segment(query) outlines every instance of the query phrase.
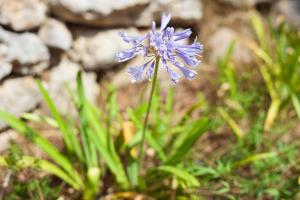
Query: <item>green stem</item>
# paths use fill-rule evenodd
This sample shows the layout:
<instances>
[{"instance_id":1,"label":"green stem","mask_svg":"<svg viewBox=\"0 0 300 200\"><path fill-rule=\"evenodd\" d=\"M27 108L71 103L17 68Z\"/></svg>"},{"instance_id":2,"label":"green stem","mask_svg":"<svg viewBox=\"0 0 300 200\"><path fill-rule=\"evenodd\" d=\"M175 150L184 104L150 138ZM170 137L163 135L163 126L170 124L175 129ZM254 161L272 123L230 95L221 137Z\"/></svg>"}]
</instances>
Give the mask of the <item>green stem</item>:
<instances>
[{"instance_id":1,"label":"green stem","mask_svg":"<svg viewBox=\"0 0 300 200\"><path fill-rule=\"evenodd\" d=\"M144 122L143 128L141 141L140 146L139 164L139 172L141 168L143 163L144 155L144 148L143 148L145 141L145 137L146 131L148 124L148 120L151 107L153 96L156 85L158 70L158 68L160 59L159 57L157 58L156 59L154 71L152 83L151 88L150 96L148 101L148 105L146 115Z\"/></svg>"}]
</instances>

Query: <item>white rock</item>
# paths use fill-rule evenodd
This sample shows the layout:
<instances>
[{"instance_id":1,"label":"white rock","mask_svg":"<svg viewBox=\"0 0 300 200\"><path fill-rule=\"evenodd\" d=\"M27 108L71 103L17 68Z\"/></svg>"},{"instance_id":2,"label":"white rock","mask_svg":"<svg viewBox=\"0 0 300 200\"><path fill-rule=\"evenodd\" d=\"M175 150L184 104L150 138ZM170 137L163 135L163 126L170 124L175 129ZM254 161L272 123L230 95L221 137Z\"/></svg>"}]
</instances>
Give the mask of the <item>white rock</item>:
<instances>
[{"instance_id":1,"label":"white rock","mask_svg":"<svg viewBox=\"0 0 300 200\"><path fill-rule=\"evenodd\" d=\"M76 13L80 13L92 11L103 15L108 15L115 11L116 10L120 10L125 9L129 7L134 6L138 4L142 4L150 2L147 0L123 0L119 1L103 0L52 0L52 3L56 4L60 4L71 10Z\"/></svg>"},{"instance_id":2,"label":"white rock","mask_svg":"<svg viewBox=\"0 0 300 200\"><path fill-rule=\"evenodd\" d=\"M10 63L2 62L0 60L0 80L7 76L8 75L12 72L12 65Z\"/></svg>"},{"instance_id":3,"label":"white rock","mask_svg":"<svg viewBox=\"0 0 300 200\"><path fill-rule=\"evenodd\" d=\"M70 32L67 28L66 25L59 21L54 19L47 19L43 25L39 28L38 34L41 39L47 46L52 47L58 48L64 50L66 50L70 48L72 44L72 36Z\"/></svg>"},{"instance_id":4,"label":"white rock","mask_svg":"<svg viewBox=\"0 0 300 200\"><path fill-rule=\"evenodd\" d=\"M46 69L49 67L49 63L47 62L40 62L38 63L30 66L30 67L27 65L22 66L22 65L19 66L14 69L14 72L24 75L33 75L40 74Z\"/></svg>"},{"instance_id":5,"label":"white rock","mask_svg":"<svg viewBox=\"0 0 300 200\"><path fill-rule=\"evenodd\" d=\"M189 26L200 22L201 19L203 14L202 11L202 6L201 1L197 0L183 0L185 1L179 0L153 0L149 6L145 9L137 19L136 24L138 26L149 26L153 20L160 22L160 20L162 13L170 13L172 16L171 23L176 25L180 25Z\"/></svg>"},{"instance_id":6,"label":"white rock","mask_svg":"<svg viewBox=\"0 0 300 200\"><path fill-rule=\"evenodd\" d=\"M97 26L113 26L132 25L135 20L143 9L149 4L150 0L118 0L120 1L112 0L50 0L54 14L62 18L67 21L79 24L85 24Z\"/></svg>"},{"instance_id":7,"label":"white rock","mask_svg":"<svg viewBox=\"0 0 300 200\"><path fill-rule=\"evenodd\" d=\"M16 31L21 31L28 30L34 28L38 26L44 21L46 17L47 7L44 1L40 0L0 0L0 24L7 25L8 25L13 29Z\"/></svg>"},{"instance_id":8,"label":"white rock","mask_svg":"<svg viewBox=\"0 0 300 200\"><path fill-rule=\"evenodd\" d=\"M53 98L55 103L58 108L63 114L75 116L76 115L73 103L66 91L65 84L67 84L74 93L76 90L76 78L77 72L81 69L79 65L70 61L66 58L63 58L57 67L54 67L50 73L49 84L49 90L50 94ZM85 95L91 102L95 103L99 92L99 87L96 81L96 75L91 72L87 73L83 73L83 83L85 90Z\"/></svg>"},{"instance_id":9,"label":"white rock","mask_svg":"<svg viewBox=\"0 0 300 200\"><path fill-rule=\"evenodd\" d=\"M19 116L24 112L29 111L35 108L40 101L41 99L40 94L36 86L36 84L33 78L29 77L26 77L22 78L10 79L6 81L5 81L3 85L0 86L0 110L8 112L17 116ZM6 127L6 124L2 121L0 121L0 130Z\"/></svg>"},{"instance_id":10,"label":"white rock","mask_svg":"<svg viewBox=\"0 0 300 200\"><path fill-rule=\"evenodd\" d=\"M65 20L77 24L84 24L102 27L112 27L121 26L125 27L136 26L151 26L151 22L154 20L159 20L163 12L167 12L173 15L172 23L174 24L187 26L199 22L202 16L202 5L200 0L118 0L65 0L52 0L51 2L53 13Z\"/></svg>"},{"instance_id":11,"label":"white rock","mask_svg":"<svg viewBox=\"0 0 300 200\"><path fill-rule=\"evenodd\" d=\"M50 56L48 50L39 38L35 34L31 33L26 33L18 34L10 32L5 30L0 27L0 57L5 58L7 61L12 62L16 61L20 64L28 65L29 64L33 64L44 61L48 61Z\"/></svg>"},{"instance_id":12,"label":"white rock","mask_svg":"<svg viewBox=\"0 0 300 200\"><path fill-rule=\"evenodd\" d=\"M74 41L73 46L69 53L72 59L83 64L83 67L86 69L93 70L106 69L110 68L118 63L116 59L116 52L130 48L126 43L122 41L121 37L118 34L119 31L124 31L128 34L138 35L139 34L136 29L120 30L122 29L113 29L115 30L102 31L97 33L93 32L85 32L79 33L78 38Z\"/></svg>"}]
</instances>

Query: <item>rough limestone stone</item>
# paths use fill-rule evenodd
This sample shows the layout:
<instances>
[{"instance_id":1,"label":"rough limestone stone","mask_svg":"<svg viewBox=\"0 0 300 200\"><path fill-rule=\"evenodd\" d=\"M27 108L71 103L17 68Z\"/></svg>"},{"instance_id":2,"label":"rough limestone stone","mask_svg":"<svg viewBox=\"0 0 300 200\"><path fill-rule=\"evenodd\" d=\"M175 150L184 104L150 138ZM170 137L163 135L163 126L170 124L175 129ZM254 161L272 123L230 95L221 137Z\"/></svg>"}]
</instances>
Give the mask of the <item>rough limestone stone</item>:
<instances>
[{"instance_id":1,"label":"rough limestone stone","mask_svg":"<svg viewBox=\"0 0 300 200\"><path fill-rule=\"evenodd\" d=\"M0 27L0 58L1 62L6 63L10 63L16 68L20 66L20 71L25 70L30 70L30 68L36 66L36 68L41 68L42 65L44 69L47 67L50 56L47 48L39 38L35 34L31 33L24 33L18 34L8 31L7 31Z\"/></svg>"},{"instance_id":2,"label":"rough limestone stone","mask_svg":"<svg viewBox=\"0 0 300 200\"><path fill-rule=\"evenodd\" d=\"M72 36L71 32L67 29L66 25L59 21L54 19L47 19L43 25L39 28L38 34L41 39L47 46L57 48L64 50L68 50L71 47L72 43Z\"/></svg>"},{"instance_id":3,"label":"rough limestone stone","mask_svg":"<svg viewBox=\"0 0 300 200\"><path fill-rule=\"evenodd\" d=\"M0 80L7 76L8 75L12 72L12 65L9 63L3 62L3 64L0 60Z\"/></svg>"},{"instance_id":4,"label":"rough limestone stone","mask_svg":"<svg viewBox=\"0 0 300 200\"><path fill-rule=\"evenodd\" d=\"M8 112L17 116L19 116L24 112L30 111L31 110L35 108L40 101L41 99L40 94L36 86L36 84L33 78L29 77L26 77L22 78L10 79L4 82L0 87L0 110L2 110ZM2 121L0 121L0 130L6 127L6 124Z\"/></svg>"},{"instance_id":5,"label":"rough limestone stone","mask_svg":"<svg viewBox=\"0 0 300 200\"><path fill-rule=\"evenodd\" d=\"M83 24L103 27L112 26L128 26L132 25L135 20L139 15L144 8L152 1L148 0L123 0L119 1L111 0L51 0L52 10L54 14L60 17L69 22L79 24Z\"/></svg>"},{"instance_id":6,"label":"rough limestone stone","mask_svg":"<svg viewBox=\"0 0 300 200\"><path fill-rule=\"evenodd\" d=\"M201 19L203 14L201 1L197 0L183 0L185 1L179 0L153 0L149 6L143 11L135 23L138 26L149 26L153 20L160 22L161 17L162 13L169 13L173 16L172 17L171 23L175 25L191 26L196 24L199 23Z\"/></svg>"},{"instance_id":7,"label":"rough limestone stone","mask_svg":"<svg viewBox=\"0 0 300 200\"><path fill-rule=\"evenodd\" d=\"M106 0L52 0L51 3L53 12L58 16L67 21L78 24L83 24L101 27L117 27L143 26L141 27L149 26L153 20L159 20L163 12L167 12L173 15L172 23L178 25L183 25L187 26L199 22L202 16L202 5L200 0L128 0L124 1Z\"/></svg>"},{"instance_id":8,"label":"rough limestone stone","mask_svg":"<svg viewBox=\"0 0 300 200\"><path fill-rule=\"evenodd\" d=\"M17 31L21 31L28 30L38 27L46 18L47 6L44 1L40 0L0 0L0 24L7 25L9 25L13 30Z\"/></svg>"}]
</instances>

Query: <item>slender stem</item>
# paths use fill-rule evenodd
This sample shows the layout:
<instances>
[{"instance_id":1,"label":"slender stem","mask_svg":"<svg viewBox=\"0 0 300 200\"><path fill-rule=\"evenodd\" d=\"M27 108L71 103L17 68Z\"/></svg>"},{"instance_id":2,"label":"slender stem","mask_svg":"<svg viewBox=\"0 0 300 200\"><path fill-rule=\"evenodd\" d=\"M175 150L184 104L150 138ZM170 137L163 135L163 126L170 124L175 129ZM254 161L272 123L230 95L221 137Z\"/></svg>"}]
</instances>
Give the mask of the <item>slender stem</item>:
<instances>
[{"instance_id":1,"label":"slender stem","mask_svg":"<svg viewBox=\"0 0 300 200\"><path fill-rule=\"evenodd\" d=\"M139 172L141 168L143 163L144 155L144 148L143 148L145 141L145 137L146 131L148 124L149 113L150 113L152 101L153 96L156 85L158 70L159 63L160 59L158 56L156 59L154 70L154 71L151 88L150 96L148 101L148 105L146 115L144 122L143 128L141 141L140 146L139 164Z\"/></svg>"}]
</instances>

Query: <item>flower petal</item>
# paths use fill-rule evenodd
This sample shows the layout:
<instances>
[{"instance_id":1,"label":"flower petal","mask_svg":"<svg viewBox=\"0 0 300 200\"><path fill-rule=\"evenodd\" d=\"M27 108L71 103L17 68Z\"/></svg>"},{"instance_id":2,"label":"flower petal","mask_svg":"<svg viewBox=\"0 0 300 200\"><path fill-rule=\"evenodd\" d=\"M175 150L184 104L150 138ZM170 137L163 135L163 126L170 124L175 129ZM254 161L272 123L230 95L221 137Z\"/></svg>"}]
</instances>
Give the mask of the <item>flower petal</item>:
<instances>
[{"instance_id":1,"label":"flower petal","mask_svg":"<svg viewBox=\"0 0 300 200\"><path fill-rule=\"evenodd\" d=\"M129 36L124 33L124 32L120 32L118 33L121 38L122 36L123 41L125 41L127 43L131 44L136 45L141 42L146 38L146 35L142 36Z\"/></svg>"},{"instance_id":2,"label":"flower petal","mask_svg":"<svg viewBox=\"0 0 300 200\"><path fill-rule=\"evenodd\" d=\"M135 56L136 56L138 52L137 51L134 47L133 49L126 50L118 52L116 55L118 62L123 62L129 60Z\"/></svg>"},{"instance_id":3,"label":"flower petal","mask_svg":"<svg viewBox=\"0 0 300 200\"><path fill-rule=\"evenodd\" d=\"M193 56L188 56L190 55L182 51L179 51L177 48L176 53L178 56L179 57L188 65L192 67L195 67L199 65L200 63L199 59L198 61L197 58Z\"/></svg>"},{"instance_id":4,"label":"flower petal","mask_svg":"<svg viewBox=\"0 0 300 200\"><path fill-rule=\"evenodd\" d=\"M180 70L183 74L187 80L192 80L197 74L197 72L189 69L185 67L183 67L185 66L177 62L173 63L172 64Z\"/></svg>"},{"instance_id":5,"label":"flower petal","mask_svg":"<svg viewBox=\"0 0 300 200\"><path fill-rule=\"evenodd\" d=\"M194 54L194 55L202 53L204 48L203 49L203 45L198 42L195 42L189 45L177 45L176 48L189 54Z\"/></svg>"},{"instance_id":6,"label":"flower petal","mask_svg":"<svg viewBox=\"0 0 300 200\"><path fill-rule=\"evenodd\" d=\"M166 15L165 12L162 16L161 23L160 31L164 30L170 21L171 17L171 14Z\"/></svg>"},{"instance_id":7,"label":"flower petal","mask_svg":"<svg viewBox=\"0 0 300 200\"><path fill-rule=\"evenodd\" d=\"M162 37L164 38L168 38L170 41L170 39L174 32L174 28L172 27L167 27L165 31L163 32L163 36Z\"/></svg>"},{"instance_id":8,"label":"flower petal","mask_svg":"<svg viewBox=\"0 0 300 200\"><path fill-rule=\"evenodd\" d=\"M146 74L148 77L150 81L152 78L153 73L155 64L155 59L151 64L146 73Z\"/></svg>"},{"instance_id":9,"label":"flower petal","mask_svg":"<svg viewBox=\"0 0 300 200\"><path fill-rule=\"evenodd\" d=\"M168 67L165 60L164 61L163 59L162 64L164 68L168 73L173 83L173 84L177 84L180 78L180 75L178 74L170 68Z\"/></svg>"},{"instance_id":10,"label":"flower petal","mask_svg":"<svg viewBox=\"0 0 300 200\"><path fill-rule=\"evenodd\" d=\"M128 74L132 77L132 81L133 83L138 81L142 80L142 77L145 69L149 64L152 60L148 61L142 65L137 67L129 67L127 71Z\"/></svg>"},{"instance_id":11,"label":"flower petal","mask_svg":"<svg viewBox=\"0 0 300 200\"><path fill-rule=\"evenodd\" d=\"M129 67L127 71L127 72L131 77L131 79L132 77L131 82L134 83L141 80L142 79L142 75L144 71L143 68L144 67L139 66L141 67Z\"/></svg>"},{"instance_id":12,"label":"flower petal","mask_svg":"<svg viewBox=\"0 0 300 200\"><path fill-rule=\"evenodd\" d=\"M155 33L156 31L156 25L155 21L152 21L152 32Z\"/></svg>"},{"instance_id":13,"label":"flower petal","mask_svg":"<svg viewBox=\"0 0 300 200\"><path fill-rule=\"evenodd\" d=\"M189 28L190 29L186 29L180 32L177 32L173 34L173 37L175 37L174 41L182 40L190 37L192 33L191 29Z\"/></svg>"}]
</instances>

